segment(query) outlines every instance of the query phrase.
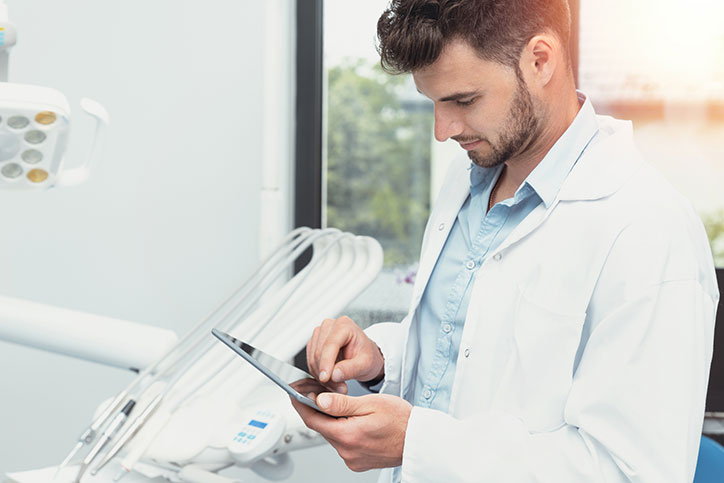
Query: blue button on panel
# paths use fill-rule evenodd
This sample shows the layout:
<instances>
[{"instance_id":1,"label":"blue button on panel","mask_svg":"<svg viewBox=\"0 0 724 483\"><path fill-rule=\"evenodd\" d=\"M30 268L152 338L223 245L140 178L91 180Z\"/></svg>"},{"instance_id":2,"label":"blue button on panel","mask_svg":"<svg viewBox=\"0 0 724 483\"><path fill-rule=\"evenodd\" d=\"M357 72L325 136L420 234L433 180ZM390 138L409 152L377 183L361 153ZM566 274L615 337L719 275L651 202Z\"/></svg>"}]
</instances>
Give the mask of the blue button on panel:
<instances>
[{"instance_id":1,"label":"blue button on panel","mask_svg":"<svg viewBox=\"0 0 724 483\"><path fill-rule=\"evenodd\" d=\"M251 439L255 439L256 436L254 435L250 435L249 434L248 439L253 440Z\"/></svg>"}]
</instances>

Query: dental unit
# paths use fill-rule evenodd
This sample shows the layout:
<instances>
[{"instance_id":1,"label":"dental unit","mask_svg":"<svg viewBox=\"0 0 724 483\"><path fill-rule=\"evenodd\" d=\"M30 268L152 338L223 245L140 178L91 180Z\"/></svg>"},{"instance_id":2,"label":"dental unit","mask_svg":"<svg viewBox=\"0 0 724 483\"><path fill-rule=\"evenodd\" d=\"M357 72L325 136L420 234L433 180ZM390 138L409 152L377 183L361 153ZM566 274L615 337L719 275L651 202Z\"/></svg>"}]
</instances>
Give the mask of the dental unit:
<instances>
[{"instance_id":1,"label":"dental unit","mask_svg":"<svg viewBox=\"0 0 724 483\"><path fill-rule=\"evenodd\" d=\"M213 472L233 465L248 467L265 477L276 479L293 471L288 451L324 443L302 425L283 392L270 387L253 369L247 367L210 335L210 328L218 328L250 341L281 360L290 360L303 348L313 328L325 318L337 315L375 278L382 265L382 249L375 240L330 229L299 228L290 233L247 281L156 362L144 368L131 384L99 409L99 415L81 435L69 455L53 472L56 481L108 481L104 467L113 468L116 482L127 474L164 475L174 481L231 481ZM237 435L248 432L228 429L241 424L248 418L271 429L256 444L241 445ZM311 247L313 251L311 261L293 277L289 277L295 262ZM92 445L98 440L78 465L71 463L83 447ZM29 473L9 475L17 482L33 481ZM109 450L96 461L108 445Z\"/></svg>"}]
</instances>

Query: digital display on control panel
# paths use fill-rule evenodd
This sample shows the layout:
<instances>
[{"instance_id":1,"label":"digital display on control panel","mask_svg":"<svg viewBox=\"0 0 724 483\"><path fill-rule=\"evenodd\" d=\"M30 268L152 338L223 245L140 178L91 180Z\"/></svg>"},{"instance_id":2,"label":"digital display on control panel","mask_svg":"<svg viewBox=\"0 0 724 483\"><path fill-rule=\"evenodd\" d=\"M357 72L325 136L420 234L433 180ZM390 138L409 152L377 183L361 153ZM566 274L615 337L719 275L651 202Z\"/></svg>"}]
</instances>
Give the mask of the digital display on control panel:
<instances>
[{"instance_id":1,"label":"digital display on control panel","mask_svg":"<svg viewBox=\"0 0 724 483\"><path fill-rule=\"evenodd\" d=\"M267 423L261 422L256 420L252 420L247 424L250 426L257 427L262 429L266 427L267 425Z\"/></svg>"}]
</instances>

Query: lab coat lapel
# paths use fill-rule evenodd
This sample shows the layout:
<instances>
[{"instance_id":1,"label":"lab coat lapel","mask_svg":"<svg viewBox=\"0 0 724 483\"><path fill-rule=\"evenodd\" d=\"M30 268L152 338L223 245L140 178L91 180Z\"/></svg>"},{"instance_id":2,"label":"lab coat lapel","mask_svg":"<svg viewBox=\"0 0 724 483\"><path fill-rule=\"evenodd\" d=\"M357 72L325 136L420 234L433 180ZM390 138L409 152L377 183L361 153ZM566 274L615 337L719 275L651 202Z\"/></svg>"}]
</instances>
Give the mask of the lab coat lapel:
<instances>
[{"instance_id":1,"label":"lab coat lapel","mask_svg":"<svg viewBox=\"0 0 724 483\"><path fill-rule=\"evenodd\" d=\"M434 210L430 217L428 230L429 236L422 248L417 276L410 309L412 311L417 307L447 238L455 221L459 211L470 192L470 182L469 171L467 167L463 169L456 169L451 175L453 179L450 183L445 184L445 189L440 193Z\"/></svg>"},{"instance_id":2,"label":"lab coat lapel","mask_svg":"<svg viewBox=\"0 0 724 483\"><path fill-rule=\"evenodd\" d=\"M540 226L554 210L560 201L572 201L595 200L609 195L618 190L641 164L641 159L631 160L630 152L637 152L633 142L631 122L608 119L602 121L603 128L615 131L604 139L585 150L564 182L558 195L547 209L542 202L521 222L488 258L516 243Z\"/></svg>"},{"instance_id":3,"label":"lab coat lapel","mask_svg":"<svg viewBox=\"0 0 724 483\"><path fill-rule=\"evenodd\" d=\"M457 158L448 173L448 177L436 202L435 207L430 217L426 231L427 234L422 246L419 266L407 321L411 325L407 326L406 337L402 357L402 368L400 378L401 397L408 394L412 374L418 355L418 346L413 342L417 340L416 333L416 311L432 272L461 207L470 192L469 162L461 161Z\"/></svg>"},{"instance_id":4,"label":"lab coat lapel","mask_svg":"<svg viewBox=\"0 0 724 483\"><path fill-rule=\"evenodd\" d=\"M486 258L489 258L499 252L504 250L512 244L517 242L537 228L548 216L559 202L556 199L547 210L543 203L538 204L519 224L499 246L497 249Z\"/></svg>"},{"instance_id":5,"label":"lab coat lapel","mask_svg":"<svg viewBox=\"0 0 724 483\"><path fill-rule=\"evenodd\" d=\"M604 139L587 149L566 180L561 189L559 196L561 201L594 200L608 196L617 191L644 163L641 157L632 158L631 153L638 153L634 141L631 123L627 121L622 121L607 119L601 121L602 128L614 131Z\"/></svg>"}]
</instances>

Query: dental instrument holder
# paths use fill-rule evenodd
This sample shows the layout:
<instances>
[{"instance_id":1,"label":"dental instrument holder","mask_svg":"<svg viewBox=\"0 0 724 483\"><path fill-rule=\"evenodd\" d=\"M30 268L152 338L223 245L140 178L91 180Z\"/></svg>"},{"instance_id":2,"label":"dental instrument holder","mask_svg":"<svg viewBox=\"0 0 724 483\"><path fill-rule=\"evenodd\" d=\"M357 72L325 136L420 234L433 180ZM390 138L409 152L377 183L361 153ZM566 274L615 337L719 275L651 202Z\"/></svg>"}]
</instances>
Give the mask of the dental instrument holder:
<instances>
[{"instance_id":1,"label":"dental instrument holder","mask_svg":"<svg viewBox=\"0 0 724 483\"><path fill-rule=\"evenodd\" d=\"M218 325L217 320L235 319L241 316L236 312L242 300L253 299L255 283L269 284L284 272L278 269L279 258L297 258L301 245L306 249L306 245L324 233L339 233L339 230L331 229L320 231L304 227L300 227L289 233L284 239L278 248L269 255L247 281L232 294L152 365L145 367L136 379L123 391L117 395L113 402L82 434L77 444L59 467L60 471L84 445L92 442L99 429L108 422L111 415L133 389L140 394L161 376L172 370L194 348L203 343L209 326ZM163 399L165 392L156 397L121 435L118 440L94 470L97 471L110 461L126 442L135 436ZM271 281L268 280L271 272ZM226 310L231 306L231 310Z\"/></svg>"},{"instance_id":2,"label":"dental instrument holder","mask_svg":"<svg viewBox=\"0 0 724 483\"><path fill-rule=\"evenodd\" d=\"M81 98L80 107L96 121L90 153L87 159L80 165L71 169L63 169L64 156L70 133L71 123L71 110L67 98L60 92L52 88L26 84L9 83L9 51L17 43L17 30L14 24L8 20L8 8L4 1L0 0L0 122L6 123L11 116L23 116L28 122L27 126L4 128L0 140L0 151L7 149L5 159L0 160L0 167L11 163L25 175L11 178L0 176L0 189L46 189L56 186L74 186L86 181L99 163L105 131L110 121L108 112L100 103L89 98ZM16 137L25 134L26 141L28 132L40 132L44 137L43 144L52 145L49 156L45 156L29 165L20 155L20 147L24 141L18 141ZM47 116L39 122L37 116L49 114L53 116L50 123ZM31 172L42 173L38 176L31 176ZM40 147L30 144L30 148Z\"/></svg>"},{"instance_id":3,"label":"dental instrument holder","mask_svg":"<svg viewBox=\"0 0 724 483\"><path fill-rule=\"evenodd\" d=\"M348 302L372 281L381 268L383 256L381 248L376 241L336 231L319 233L315 230L315 239L319 240L319 244L315 243L312 263L323 272L312 276L307 272L298 274L290 282L293 286L300 278L306 281L305 288L299 287L293 289L294 293L308 292L311 286L319 289L326 284L320 284L320 277L334 286L342 289L343 294L337 290L323 290L323 293L335 294L331 299L335 302L330 306L330 301L310 304L308 295L297 302L304 302L304 307L309 308L318 305L314 311L303 316L289 307L297 319L317 322L327 315L341 311ZM293 298L283 289L273 293L279 297L274 297L266 302L272 304L255 317L233 317L239 322L244 321L244 337L250 337L256 342L257 329L269 329L276 336L261 337L257 340L278 338L281 332L271 324L272 320L278 325L289 320L289 315L278 313L278 304L287 305L287 301ZM181 406L178 402L155 416L161 421L151 421L146 434L141 434L120 465L128 471L137 459L145 453L151 441L169 420L173 411ZM284 336L285 348L277 347L280 352L276 355L281 358L292 357L303 345L305 336L297 337L299 333L307 332L293 329L294 337ZM287 472L283 457L275 453L275 458L279 457L277 464L267 467L258 466L259 462L252 465L250 469L267 474L272 471ZM230 366L222 360L218 358L203 365L210 376L219 375L217 369ZM326 271L333 267L340 271L340 275L351 278L355 283L334 283ZM326 253L330 256L349 256L353 253L358 262L355 271L349 260L345 264L341 264L335 259L330 260L328 256L321 256ZM208 392L208 388L201 389L201 385L185 383L181 385L183 391L192 394ZM305 244L300 244L291 257L287 258L285 265L293 263L306 249ZM214 382L222 380L228 382L227 376L219 376ZM286 449L290 445L280 443L280 450ZM242 330L242 326L233 327L232 331ZM308 440L315 445L321 443ZM290 340L298 338L293 344ZM317 301L317 296L310 299ZM308 264L303 271L310 268ZM218 362L222 367L216 367ZM324 264L319 261L324 260Z\"/></svg>"},{"instance_id":4,"label":"dental instrument holder","mask_svg":"<svg viewBox=\"0 0 724 483\"><path fill-rule=\"evenodd\" d=\"M224 330L229 330L250 315L268 289L273 286L274 281L281 275L316 241L328 236L333 236L332 244L315 253L316 255L289 283L305 279L312 268L317 265L326 253L343 238L350 235L341 233L339 229L330 228L322 230L316 229L310 230L298 238L291 251L285 257L280 266L272 266L271 271L263 274L261 267L243 287L250 285L258 290L245 291L240 289L237 293L245 293L246 300L242 301L240 296L235 295L219 306L205 322L199 325L195 331L213 322L215 314L222 313L221 321L216 325ZM122 461L121 466L129 473L154 439L156 432L161 430L173 413L186 400L183 398L170 405L172 409L160 412L150 424L153 429L142 432L138 437L133 448ZM164 395L174 389L184 374L215 346L214 341L207 338L207 334L200 332L201 339L197 341L197 351L176 373L167 384ZM209 381L206 380L186 393L193 394ZM261 279L258 284L263 288L255 287L253 282L258 274ZM264 328L260 326L255 329L253 337ZM271 258L263 262L261 266L266 266ZM212 378L221 368L211 372ZM120 439L125 440L125 432ZM239 306L245 307L240 311ZM235 302L236 297L241 300Z\"/></svg>"},{"instance_id":5,"label":"dental instrument holder","mask_svg":"<svg viewBox=\"0 0 724 483\"><path fill-rule=\"evenodd\" d=\"M255 273L224 302L192 330L172 349L155 363L144 368L134 382L117 396L111 406L119 406L127 398L139 401L149 386L163 374L165 381L165 388L150 404L146 404L142 414L120 433L113 446L93 472L95 472L116 455L126 440L130 440L160 404L163 397L199 357L208 350L207 330L209 325L223 327L227 330L232 330L242 321L246 323L245 330L255 333L267 326L269 317L276 320L279 307L272 311L266 310L258 317L260 298L273 286L277 277L285 274L294 261L313 243L316 256L304 270L312 269L321 259L327 260L322 254L328 253L332 246L337 246L344 253L339 243L357 238L350 234L345 234L335 229L317 229L301 228L290 232L280 246L259 267ZM341 284L351 290L345 290L346 295L337 294L334 298L335 302L345 304L375 278L382 265L382 252L378 243L368 238L363 244L350 245L345 249L365 253L355 270L369 272L363 275L352 270L343 270L346 276L352 276L357 284ZM125 469L123 473L132 469L135 461L142 456L145 450L173 413L187 398L183 395L174 394L171 402L155 414L145 429L150 431L141 432L128 450L126 458L120 463ZM307 274L298 274L287 282L294 293L299 282L307 279ZM106 426L110 421L110 413L105 413L94 422L93 427ZM286 473L288 469L283 457L276 454L275 448L275 456L280 458L274 466L280 473ZM308 280L307 285L318 286L317 274ZM259 472L268 473L274 468L258 467ZM320 318L319 307L314 310L314 319ZM285 439L281 449L292 449ZM246 320L253 314L257 316L254 320ZM197 388L192 387L191 393L195 393ZM334 311L344 308L335 306ZM331 308L325 306L325 313ZM317 247L316 240L321 242ZM310 308L318 304L310 304Z\"/></svg>"}]
</instances>

